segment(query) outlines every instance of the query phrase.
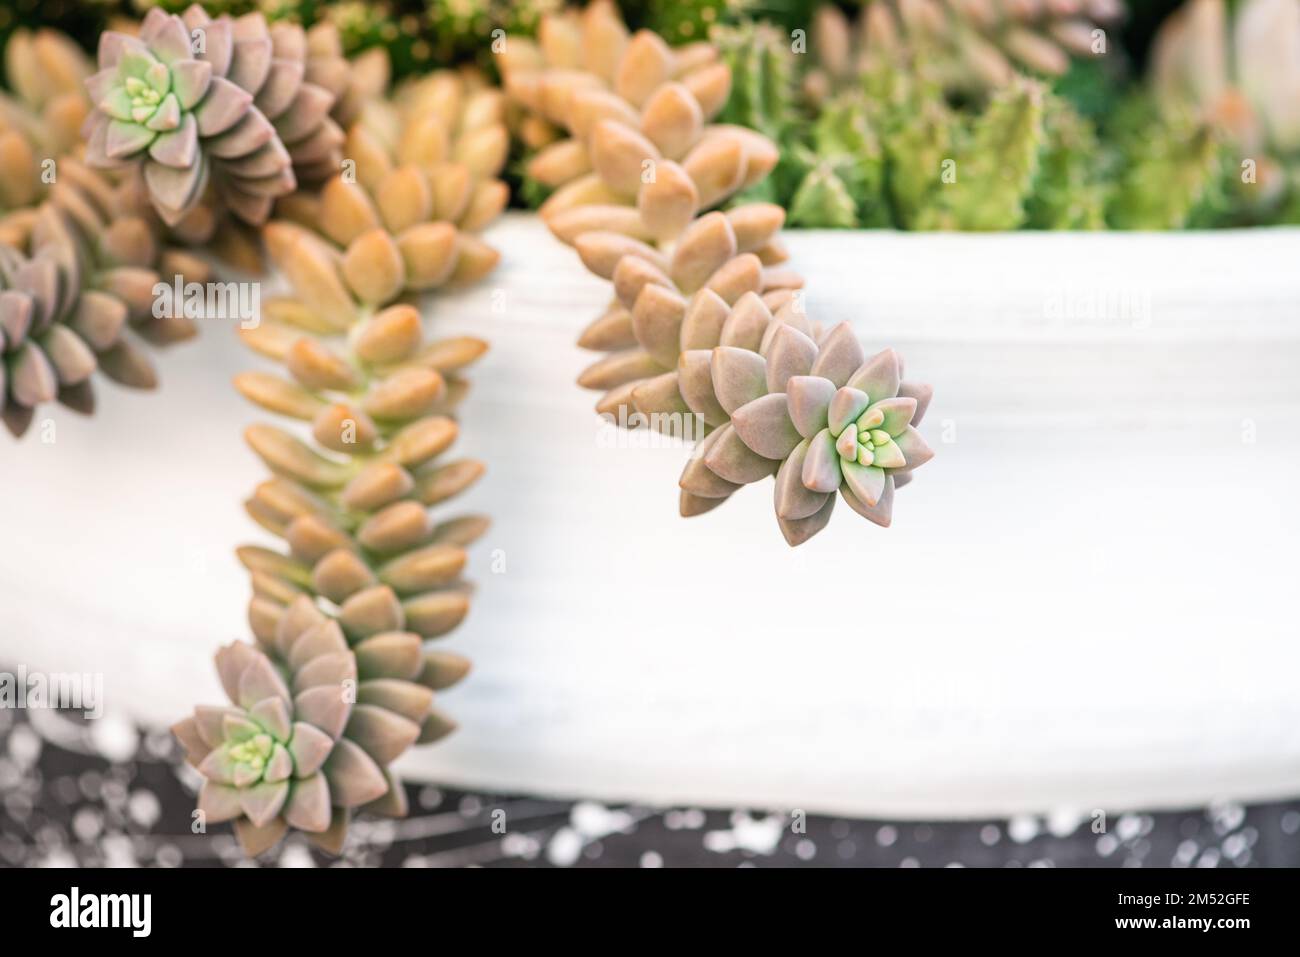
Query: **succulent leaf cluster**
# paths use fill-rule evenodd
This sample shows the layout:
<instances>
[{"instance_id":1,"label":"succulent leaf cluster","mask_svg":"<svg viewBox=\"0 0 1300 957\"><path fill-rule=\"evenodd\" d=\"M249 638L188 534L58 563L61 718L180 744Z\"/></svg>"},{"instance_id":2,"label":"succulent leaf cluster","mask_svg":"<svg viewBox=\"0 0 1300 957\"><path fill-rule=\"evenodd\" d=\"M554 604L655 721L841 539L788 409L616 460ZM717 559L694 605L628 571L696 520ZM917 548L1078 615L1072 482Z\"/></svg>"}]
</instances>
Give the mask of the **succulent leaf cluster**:
<instances>
[{"instance_id":1,"label":"succulent leaf cluster","mask_svg":"<svg viewBox=\"0 0 1300 957\"><path fill-rule=\"evenodd\" d=\"M335 246L340 257L340 280L328 275L315 283L305 276L295 285L321 312L346 317L355 313L358 304L386 304L402 293L428 290L450 283L471 283L495 266L499 255L474 235L501 212L508 200L508 189L498 177L508 154L508 133L503 123L504 101L501 92L452 71L440 71L398 88L390 102L371 101L347 133L343 150L347 169L326 181L319 190L300 192L280 202L279 216L306 226Z\"/></svg>"},{"instance_id":2,"label":"succulent leaf cluster","mask_svg":"<svg viewBox=\"0 0 1300 957\"><path fill-rule=\"evenodd\" d=\"M736 199L758 187L777 165L778 151L769 138L748 128L712 122L723 113L732 85L732 70L711 44L695 43L674 49L648 30L629 34L611 4L596 2L582 12L543 20L536 45L510 39L503 72L509 94L535 118L543 146L530 163L530 175L555 189L540 211L551 231L574 248L589 270L613 283L614 301L584 332L578 344L604 354L580 375L579 385L602 392L596 410L622 425L645 421L652 428L685 434L688 422L702 422L706 433L683 477L679 505L683 516L705 513L743 485L777 473L801 441L792 422L771 412L791 376L812 374L823 342L830 351L815 372L833 382L846 355L859 358L837 387L864 361L847 325L825 340L801 312L801 278L783 266L787 256L778 235L786 214L780 205ZM886 467L907 473L929 455L920 443L907 460L889 427L901 434L917 409L914 402L907 418L866 419L853 458L871 462L856 505L888 525L887 483L873 484ZM817 519L780 499L777 511L784 535L795 546L822 528L830 512L824 493ZM716 383L710 374L714 356L721 365ZM767 373L769 345L778 350ZM897 399L895 390L871 400ZM763 392L750 394L760 378ZM858 464L846 469L857 480ZM744 108L757 109L757 95Z\"/></svg>"},{"instance_id":3,"label":"succulent leaf cluster","mask_svg":"<svg viewBox=\"0 0 1300 957\"><path fill-rule=\"evenodd\" d=\"M260 13L212 18L196 3L179 16L154 8L142 21L139 37L115 31L104 32L99 43L99 70L86 81L94 107L86 123L87 157L91 164L108 169L133 164L142 167L154 207L167 224L176 224L200 203L210 186L234 216L256 225L267 219L275 199L295 189L299 174L309 181L337 168L343 132L331 117L335 97L328 89L306 80L307 40L302 27L280 21L270 26Z\"/></svg>"},{"instance_id":4,"label":"succulent leaf cluster","mask_svg":"<svg viewBox=\"0 0 1300 957\"><path fill-rule=\"evenodd\" d=\"M497 253L472 234L493 219L505 203L505 187L497 180L506 150L501 95L448 71L405 86L387 99L364 104L343 149L351 172L281 201L282 216L263 229L272 261L293 287L290 295L264 303L262 322L242 333L251 349L282 364L284 373L248 372L236 377L238 391L261 407L306 425L311 442L275 425L250 426L246 440L273 473L245 503L251 517L284 543L284 550L246 545L238 555L252 577L249 622L260 651L284 673L297 705L306 675L330 687L329 727L306 717L335 743L321 770L332 813L323 815L326 797L313 792L311 814L295 813L296 778L250 810L203 757L198 767L221 800L218 820L231 819L250 855L270 846L290 827L304 830L325 849L337 852L353 809L405 814L401 787L384 768L407 746L439 740L456 725L433 705L433 693L460 681L470 666L459 654L425 649L425 643L451 632L469 612L470 588L463 578L468 546L486 531L489 520L477 514L435 519L430 512L473 485L484 472L482 462L446 456L459 434L455 410L469 387L463 373L488 347L476 338L428 339L416 299L427 290L476 281L496 264ZM263 725L264 738L242 723L237 760L270 761L264 753L293 743ZM345 716L336 714L339 681L356 686ZM334 781L330 764L340 752L353 783ZM209 734L204 743L228 756L233 742L213 743ZM260 788L267 783L245 769L243 776Z\"/></svg>"},{"instance_id":5,"label":"succulent leaf cluster","mask_svg":"<svg viewBox=\"0 0 1300 957\"><path fill-rule=\"evenodd\" d=\"M413 744L441 736L453 726L433 708L434 693L460 678L469 666L457 656L423 653L415 636L397 632L378 634L351 645L338 622L325 615L306 597L298 597L281 616L273 633L256 646L236 641L216 653L217 672L230 703L226 706L201 706L172 729L203 781L197 803L206 825L232 821L243 851L253 857L275 845L291 828L302 831L320 848L336 855L341 850L351 816L358 811L400 817L408 811L404 791L388 766Z\"/></svg>"},{"instance_id":6,"label":"succulent leaf cluster","mask_svg":"<svg viewBox=\"0 0 1300 957\"><path fill-rule=\"evenodd\" d=\"M156 284L207 280L208 266L192 254L166 244L161 232L128 184L117 184L70 156L57 160L57 178L40 204L12 211L0 219L0 412L10 432L20 437L30 426L39 405L56 400L72 410L89 414L96 404L92 376L98 372L127 387L149 389L157 384L152 360L138 340L161 346L192 337L197 329L177 306L159 315L154 308Z\"/></svg>"}]
</instances>

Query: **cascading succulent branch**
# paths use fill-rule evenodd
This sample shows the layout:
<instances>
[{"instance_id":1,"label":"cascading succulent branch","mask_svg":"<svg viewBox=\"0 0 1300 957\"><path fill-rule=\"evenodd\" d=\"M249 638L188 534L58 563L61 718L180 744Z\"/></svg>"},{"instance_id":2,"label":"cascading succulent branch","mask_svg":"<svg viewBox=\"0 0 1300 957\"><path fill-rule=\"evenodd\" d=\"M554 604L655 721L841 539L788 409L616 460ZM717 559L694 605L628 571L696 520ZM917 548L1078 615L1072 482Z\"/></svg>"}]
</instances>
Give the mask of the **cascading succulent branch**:
<instances>
[{"instance_id":1,"label":"cascading succulent branch","mask_svg":"<svg viewBox=\"0 0 1300 957\"><path fill-rule=\"evenodd\" d=\"M259 224L267 219L275 199L292 191L300 178L309 181L337 170L343 133L331 117L335 97L327 89L305 80L307 44L302 27L282 22L270 26L260 13L212 18L199 6L191 5L180 17L152 8L142 22L139 37L115 31L103 33L99 47L99 70L86 81L94 106L86 125L88 162L99 167L141 166L154 208L169 225L177 224L202 201L210 185L224 207L249 224Z\"/></svg>"},{"instance_id":2,"label":"cascading succulent branch","mask_svg":"<svg viewBox=\"0 0 1300 957\"><path fill-rule=\"evenodd\" d=\"M540 211L552 232L575 248L588 269L613 283L615 301L582 335L579 345L607 354L582 373L579 385L604 392L596 410L616 422L684 432L698 415L708 431L681 481L680 510L686 517L708 511L742 485L777 473L801 441L789 420L784 429L770 411L792 375L818 375L840 388L864 361L848 326L823 339L801 313L800 277L781 267L787 256L777 236L786 214L778 204L744 203L723 211L712 209L760 182L778 163L772 141L748 128L708 122L722 111L731 87L731 71L710 44L692 44L675 50L647 30L630 36L611 4L598 2L577 13L543 19L536 45L511 37L505 46L503 72L512 98L558 132L530 163L529 173L555 190ZM895 480L875 482L877 474L907 474L930 455L910 425L921 391L889 406L876 403L899 399L899 382L890 390L872 378L869 404L852 417L865 425L854 460L880 457L880 463L839 468L853 478L845 498L870 518L887 525ZM795 546L822 528L830 513L826 489L814 513L797 514L808 499L777 499L782 531ZM752 395L753 375L732 389L737 370L764 370L757 374L766 387ZM712 378L713 356L720 356L717 389ZM773 360L768 350L776 342L783 351ZM880 409L891 409L890 417L874 422ZM857 361L841 375L840 366L855 356ZM816 490L828 481L818 473Z\"/></svg>"},{"instance_id":3,"label":"cascading succulent branch","mask_svg":"<svg viewBox=\"0 0 1300 957\"><path fill-rule=\"evenodd\" d=\"M265 409L307 423L316 446L269 424L250 427L245 438L274 474L245 503L252 518L287 545L287 551L251 545L238 550L254 584L248 619L258 647L218 661L219 669L254 669L256 694L224 680L233 701L249 713L217 726L206 711L176 729L206 779L199 802L211 821L233 820L246 852L257 855L292 827L305 831L324 849L338 853L352 809L405 814L401 787L383 768L410 744L434 742L456 727L434 704L433 693L459 682L470 666L462 656L423 647L454 629L469 612L469 588L462 579L468 548L489 526L484 516L466 515L435 522L429 511L470 487L483 473L482 462L444 458L460 431L453 415L468 386L461 372L483 354L487 344L471 337L426 341L415 299L423 291L477 281L496 264L497 253L472 234L497 215L507 198L498 176L507 151L501 93L446 71L404 86L388 101L365 103L346 140L344 172L315 191L282 200L284 216L263 229L271 259L292 285L292 294L266 302L261 323L241 333L251 349L283 364L287 374L248 371L235 379L240 393ZM299 762L293 748L302 725L284 719L286 709L306 722L311 759ZM269 661L293 697L267 678ZM340 704L339 683L355 687L355 696Z\"/></svg>"}]
</instances>

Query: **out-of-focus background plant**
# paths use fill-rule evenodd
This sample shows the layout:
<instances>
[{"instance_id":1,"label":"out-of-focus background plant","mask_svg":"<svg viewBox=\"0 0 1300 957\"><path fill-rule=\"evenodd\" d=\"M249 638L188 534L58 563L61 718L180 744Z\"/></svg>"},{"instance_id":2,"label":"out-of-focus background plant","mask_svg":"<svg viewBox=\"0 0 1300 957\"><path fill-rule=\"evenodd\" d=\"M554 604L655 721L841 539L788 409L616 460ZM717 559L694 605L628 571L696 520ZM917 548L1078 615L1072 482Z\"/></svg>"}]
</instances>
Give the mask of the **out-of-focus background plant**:
<instances>
[{"instance_id":1,"label":"out-of-focus background plant","mask_svg":"<svg viewBox=\"0 0 1300 957\"><path fill-rule=\"evenodd\" d=\"M1300 223L1300 0L854 0L831 4L809 0L626 0L619 4L630 26L655 29L675 44L708 38L720 45L734 72L734 89L723 120L758 128L783 146L780 166L757 190L788 208L790 225L806 227L936 229L1164 229ZM565 6L562 0L206 0L209 12L261 10L271 19L336 23L348 53L379 45L389 50L398 77L448 65L474 64L494 74L493 36L535 32L542 14ZM191 0L17 0L0 11L0 40L20 26L57 25L92 49L100 31L119 17L136 17L153 5L179 11ZM547 194L513 165L513 203L535 207Z\"/></svg>"}]
</instances>

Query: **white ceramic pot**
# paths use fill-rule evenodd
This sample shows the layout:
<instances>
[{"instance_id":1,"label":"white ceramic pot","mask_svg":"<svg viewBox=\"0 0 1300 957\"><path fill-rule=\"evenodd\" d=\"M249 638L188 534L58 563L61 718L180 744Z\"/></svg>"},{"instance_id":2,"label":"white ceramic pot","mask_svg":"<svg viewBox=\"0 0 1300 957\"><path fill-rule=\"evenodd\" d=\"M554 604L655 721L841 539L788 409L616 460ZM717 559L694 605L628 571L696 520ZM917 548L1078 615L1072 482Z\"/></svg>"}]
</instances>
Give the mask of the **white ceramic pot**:
<instances>
[{"instance_id":1,"label":"white ceramic pot","mask_svg":"<svg viewBox=\"0 0 1300 957\"><path fill-rule=\"evenodd\" d=\"M573 378L589 359L571 343L609 294L530 217L514 215L488 232L504 259L489 283L428 303L427 320L441 331L484 335L494 349L476 369L460 449L488 461L489 474L463 502L496 518L468 570L479 586L472 615L447 645L474 657L475 672L442 700L463 726L450 740L405 759L406 774L452 784L618 800L791 807L858 815L949 817L1067 809L1173 806L1300 794L1300 644L1296 640L1296 548L1300 519L1300 232L942 235L808 232L788 236L814 318L852 321L869 349L893 345L938 392L922 429L939 454L897 498L893 528L883 531L840 508L824 533L795 551L785 546L771 515L771 485L747 489L717 511L688 521L676 517L676 481L687 451L610 442ZM102 671L109 707L162 723L219 694L209 657L216 645L245 635L246 579L230 552L238 542L264 540L239 505L263 473L239 434L257 414L228 387L231 374L255 364L228 328L208 328L203 339L166 355L160 396L107 391L94 422L52 409L56 440L0 444L0 661L48 670Z\"/></svg>"}]
</instances>

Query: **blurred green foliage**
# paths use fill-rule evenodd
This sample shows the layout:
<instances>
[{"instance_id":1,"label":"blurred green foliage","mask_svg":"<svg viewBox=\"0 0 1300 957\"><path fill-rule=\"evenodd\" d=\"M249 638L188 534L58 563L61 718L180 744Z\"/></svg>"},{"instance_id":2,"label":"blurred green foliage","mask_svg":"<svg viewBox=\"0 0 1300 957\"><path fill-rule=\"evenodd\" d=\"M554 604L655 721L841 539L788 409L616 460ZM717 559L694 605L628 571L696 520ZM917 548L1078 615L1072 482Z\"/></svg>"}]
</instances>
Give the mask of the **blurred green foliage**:
<instances>
[{"instance_id":1,"label":"blurred green foliage","mask_svg":"<svg viewBox=\"0 0 1300 957\"><path fill-rule=\"evenodd\" d=\"M817 4L806 0L624 0L620 5L630 26L654 28L676 44L712 38L733 70L733 91L720 121L742 124L764 132L781 146L782 158L770 177L737 200L764 199L786 205L791 226L838 228L969 229L1165 229L1300 222L1300 157L1269 158L1268 189L1243 180L1242 161L1202 122L1163 115L1137 79L1153 31L1177 0L1132 5L1115 57L1079 61L1049 85L1021 79L983 101L952 101L917 62L905 70L878 65L816 101L804 94L803 78L813 56L793 52L791 31L808 28ZM261 11L272 19L336 23L349 53L380 45L389 51L397 78L452 64L474 62L492 72L492 31L533 34L542 16L565 5L557 0L204 0L210 13ZM182 11L192 0L9 0L0 11L0 39L19 26L56 25L93 50L98 34L117 17L137 17L153 5ZM522 156L516 155L508 174L517 202L536 207L547 192L520 174Z\"/></svg>"}]
</instances>

